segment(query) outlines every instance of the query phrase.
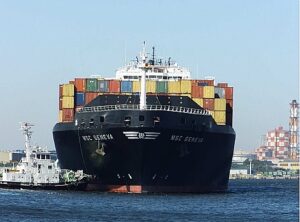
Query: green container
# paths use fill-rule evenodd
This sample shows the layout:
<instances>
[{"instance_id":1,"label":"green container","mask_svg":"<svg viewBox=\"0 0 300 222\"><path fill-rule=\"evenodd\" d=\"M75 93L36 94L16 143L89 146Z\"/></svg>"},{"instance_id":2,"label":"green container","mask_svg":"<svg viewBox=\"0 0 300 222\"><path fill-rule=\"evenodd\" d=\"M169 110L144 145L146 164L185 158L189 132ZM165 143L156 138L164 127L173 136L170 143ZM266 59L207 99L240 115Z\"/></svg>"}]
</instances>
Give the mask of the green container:
<instances>
[{"instance_id":1,"label":"green container","mask_svg":"<svg viewBox=\"0 0 300 222\"><path fill-rule=\"evenodd\" d=\"M86 91L89 92L98 92L98 80L96 79L90 78L92 79L86 79Z\"/></svg>"},{"instance_id":2,"label":"green container","mask_svg":"<svg viewBox=\"0 0 300 222\"><path fill-rule=\"evenodd\" d=\"M168 91L168 85L166 81L157 81L156 84L156 92L159 93L167 93Z\"/></svg>"}]
</instances>

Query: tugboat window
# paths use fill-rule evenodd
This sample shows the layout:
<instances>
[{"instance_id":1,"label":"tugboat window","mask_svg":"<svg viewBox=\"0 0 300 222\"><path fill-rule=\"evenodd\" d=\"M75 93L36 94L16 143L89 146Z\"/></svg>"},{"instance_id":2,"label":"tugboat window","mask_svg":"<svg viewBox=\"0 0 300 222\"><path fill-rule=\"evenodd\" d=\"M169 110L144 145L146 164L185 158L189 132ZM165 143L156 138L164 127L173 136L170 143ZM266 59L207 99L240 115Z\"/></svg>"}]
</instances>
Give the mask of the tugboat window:
<instances>
[{"instance_id":1,"label":"tugboat window","mask_svg":"<svg viewBox=\"0 0 300 222\"><path fill-rule=\"evenodd\" d=\"M144 121L144 116L142 115L139 116L139 121Z\"/></svg>"},{"instance_id":2,"label":"tugboat window","mask_svg":"<svg viewBox=\"0 0 300 222\"><path fill-rule=\"evenodd\" d=\"M104 116L100 116L100 122L104 122Z\"/></svg>"},{"instance_id":3,"label":"tugboat window","mask_svg":"<svg viewBox=\"0 0 300 222\"><path fill-rule=\"evenodd\" d=\"M130 126L131 124L131 117L130 116L126 116L124 119L124 125L126 126Z\"/></svg>"}]
</instances>

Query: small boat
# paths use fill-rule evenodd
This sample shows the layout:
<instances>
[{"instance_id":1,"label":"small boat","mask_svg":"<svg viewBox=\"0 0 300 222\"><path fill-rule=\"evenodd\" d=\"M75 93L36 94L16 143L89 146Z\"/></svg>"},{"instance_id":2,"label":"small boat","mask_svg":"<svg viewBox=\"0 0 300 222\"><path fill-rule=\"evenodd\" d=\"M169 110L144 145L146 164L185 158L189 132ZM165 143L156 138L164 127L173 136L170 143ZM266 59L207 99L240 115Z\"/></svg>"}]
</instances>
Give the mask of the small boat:
<instances>
[{"instance_id":1,"label":"small boat","mask_svg":"<svg viewBox=\"0 0 300 222\"><path fill-rule=\"evenodd\" d=\"M16 167L10 168L4 168L2 174L2 180L0 180L0 188L21 189L29 189L56 190L85 190L88 182L89 176L84 174L83 171L79 170L75 172L70 170L62 169L59 167L58 160L55 160L49 151L45 148L38 146L32 146L30 142L32 133L31 128L33 125L26 122L21 122L21 129L25 137L25 157L22 158Z\"/></svg>"}]
</instances>

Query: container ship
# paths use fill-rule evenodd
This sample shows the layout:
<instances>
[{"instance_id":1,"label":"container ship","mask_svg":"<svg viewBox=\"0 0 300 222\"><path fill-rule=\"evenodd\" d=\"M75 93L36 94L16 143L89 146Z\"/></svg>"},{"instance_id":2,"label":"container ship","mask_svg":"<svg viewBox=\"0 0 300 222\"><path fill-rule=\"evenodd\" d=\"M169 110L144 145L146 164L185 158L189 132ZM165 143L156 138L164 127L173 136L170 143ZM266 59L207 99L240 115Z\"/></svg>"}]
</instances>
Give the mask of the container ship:
<instances>
[{"instance_id":1,"label":"container ship","mask_svg":"<svg viewBox=\"0 0 300 222\"><path fill-rule=\"evenodd\" d=\"M165 61L156 58L154 49L149 57L144 46L138 57L127 65L118 69L114 78L103 78L95 76L88 78L77 78L59 86L59 120L54 127L53 136L58 158L62 168L74 170L82 170L88 174L93 175L94 179L86 188L90 190L98 190L112 192L131 192L135 193L154 192L181 192L186 193L221 192L227 190L235 139L235 133L232 127L233 101L233 88L226 83L220 83L216 84L214 78L192 79L188 69L180 66L169 58Z\"/></svg>"}]
</instances>

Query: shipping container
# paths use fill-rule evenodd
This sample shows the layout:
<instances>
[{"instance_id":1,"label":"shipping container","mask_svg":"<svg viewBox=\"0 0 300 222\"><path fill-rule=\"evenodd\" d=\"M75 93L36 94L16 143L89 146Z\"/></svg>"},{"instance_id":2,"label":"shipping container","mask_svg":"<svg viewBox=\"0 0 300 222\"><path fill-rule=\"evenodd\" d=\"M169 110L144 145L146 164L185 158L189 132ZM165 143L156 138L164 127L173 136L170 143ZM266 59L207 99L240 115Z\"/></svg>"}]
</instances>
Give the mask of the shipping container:
<instances>
[{"instance_id":1,"label":"shipping container","mask_svg":"<svg viewBox=\"0 0 300 222\"><path fill-rule=\"evenodd\" d=\"M69 108L67 109L71 108L74 108L74 97L69 96L65 96L63 97L62 98L62 109Z\"/></svg>"},{"instance_id":2,"label":"shipping container","mask_svg":"<svg viewBox=\"0 0 300 222\"><path fill-rule=\"evenodd\" d=\"M218 83L217 85L218 87L222 87L223 88L228 87L228 83Z\"/></svg>"},{"instance_id":3,"label":"shipping container","mask_svg":"<svg viewBox=\"0 0 300 222\"><path fill-rule=\"evenodd\" d=\"M228 87L224 88L225 90L225 98L229 100L232 100L233 98L233 87Z\"/></svg>"},{"instance_id":4,"label":"shipping container","mask_svg":"<svg viewBox=\"0 0 300 222\"><path fill-rule=\"evenodd\" d=\"M214 111L214 118L217 123L223 125L225 125L226 121L226 111Z\"/></svg>"},{"instance_id":5,"label":"shipping container","mask_svg":"<svg viewBox=\"0 0 300 222\"><path fill-rule=\"evenodd\" d=\"M60 108L58 118L58 122L63 122L63 117L62 119L63 113L63 112Z\"/></svg>"},{"instance_id":6,"label":"shipping container","mask_svg":"<svg viewBox=\"0 0 300 222\"><path fill-rule=\"evenodd\" d=\"M214 99L203 99L203 108L207 110L213 111L214 109Z\"/></svg>"},{"instance_id":7,"label":"shipping container","mask_svg":"<svg viewBox=\"0 0 300 222\"><path fill-rule=\"evenodd\" d=\"M59 97L60 99L63 95L63 86L61 83L59 86Z\"/></svg>"},{"instance_id":8,"label":"shipping container","mask_svg":"<svg viewBox=\"0 0 300 222\"><path fill-rule=\"evenodd\" d=\"M180 81L169 81L168 84L168 93L180 93L181 88L180 85Z\"/></svg>"},{"instance_id":9,"label":"shipping container","mask_svg":"<svg viewBox=\"0 0 300 222\"><path fill-rule=\"evenodd\" d=\"M101 92L109 92L109 81L107 80L98 80L98 91Z\"/></svg>"},{"instance_id":10,"label":"shipping container","mask_svg":"<svg viewBox=\"0 0 300 222\"><path fill-rule=\"evenodd\" d=\"M215 94L214 90L214 86L204 86L203 89L203 98L214 98Z\"/></svg>"},{"instance_id":11,"label":"shipping container","mask_svg":"<svg viewBox=\"0 0 300 222\"><path fill-rule=\"evenodd\" d=\"M69 96L74 96L74 85L72 84L63 84L62 87L62 96L66 96L71 97Z\"/></svg>"},{"instance_id":12,"label":"shipping container","mask_svg":"<svg viewBox=\"0 0 300 222\"><path fill-rule=\"evenodd\" d=\"M179 95L181 96L185 96L191 98L191 94L189 93L183 93Z\"/></svg>"},{"instance_id":13,"label":"shipping container","mask_svg":"<svg viewBox=\"0 0 300 222\"><path fill-rule=\"evenodd\" d=\"M201 98L193 98L193 101L197 103L199 106L203 107L203 99Z\"/></svg>"},{"instance_id":14,"label":"shipping container","mask_svg":"<svg viewBox=\"0 0 300 222\"><path fill-rule=\"evenodd\" d=\"M157 81L156 84L156 92L159 93L167 93L168 91L168 82L164 81Z\"/></svg>"},{"instance_id":15,"label":"shipping container","mask_svg":"<svg viewBox=\"0 0 300 222\"><path fill-rule=\"evenodd\" d=\"M62 122L72 122L74 119L74 109L62 109L60 112Z\"/></svg>"},{"instance_id":16,"label":"shipping container","mask_svg":"<svg viewBox=\"0 0 300 222\"><path fill-rule=\"evenodd\" d=\"M215 99L214 104L214 110L221 111L226 111L226 99L217 99L219 98Z\"/></svg>"},{"instance_id":17,"label":"shipping container","mask_svg":"<svg viewBox=\"0 0 300 222\"><path fill-rule=\"evenodd\" d=\"M120 81L118 80L110 80L109 83L109 92L116 93L120 93Z\"/></svg>"},{"instance_id":18,"label":"shipping container","mask_svg":"<svg viewBox=\"0 0 300 222\"><path fill-rule=\"evenodd\" d=\"M233 100L226 100L226 110L228 111L232 111L233 109Z\"/></svg>"},{"instance_id":19,"label":"shipping container","mask_svg":"<svg viewBox=\"0 0 300 222\"><path fill-rule=\"evenodd\" d=\"M63 97L60 97L59 100L59 110L62 110L62 102L63 98L62 100Z\"/></svg>"},{"instance_id":20,"label":"shipping container","mask_svg":"<svg viewBox=\"0 0 300 222\"><path fill-rule=\"evenodd\" d=\"M121 81L121 92L130 93L132 92L132 81Z\"/></svg>"},{"instance_id":21,"label":"shipping container","mask_svg":"<svg viewBox=\"0 0 300 222\"><path fill-rule=\"evenodd\" d=\"M76 107L85 105L85 93L81 92L77 92L75 95L75 105Z\"/></svg>"},{"instance_id":22,"label":"shipping container","mask_svg":"<svg viewBox=\"0 0 300 222\"><path fill-rule=\"evenodd\" d=\"M88 78L90 79L86 79L86 91L89 92L98 92L98 80L94 78Z\"/></svg>"},{"instance_id":23,"label":"shipping container","mask_svg":"<svg viewBox=\"0 0 300 222\"><path fill-rule=\"evenodd\" d=\"M84 78L75 78L75 88L76 92L85 92L86 88L86 79Z\"/></svg>"},{"instance_id":24,"label":"shipping container","mask_svg":"<svg viewBox=\"0 0 300 222\"><path fill-rule=\"evenodd\" d=\"M192 97L195 98L203 98L203 87L201 86L196 85L192 85Z\"/></svg>"},{"instance_id":25,"label":"shipping container","mask_svg":"<svg viewBox=\"0 0 300 222\"><path fill-rule=\"evenodd\" d=\"M203 86L201 87L206 86L214 86L214 80L192 80L193 84L196 84L198 86Z\"/></svg>"},{"instance_id":26,"label":"shipping container","mask_svg":"<svg viewBox=\"0 0 300 222\"><path fill-rule=\"evenodd\" d=\"M215 87L215 98L225 98L225 89L220 87Z\"/></svg>"},{"instance_id":27,"label":"shipping container","mask_svg":"<svg viewBox=\"0 0 300 222\"><path fill-rule=\"evenodd\" d=\"M156 81L152 80L147 80L146 83L146 92L149 93L155 93L156 91Z\"/></svg>"},{"instance_id":28,"label":"shipping container","mask_svg":"<svg viewBox=\"0 0 300 222\"><path fill-rule=\"evenodd\" d=\"M141 82L139 81L133 81L132 84L132 92L135 93L139 93L140 92Z\"/></svg>"},{"instance_id":29,"label":"shipping container","mask_svg":"<svg viewBox=\"0 0 300 222\"><path fill-rule=\"evenodd\" d=\"M181 80L181 86L180 84L181 89L181 93L184 94L188 93L191 94L192 88L192 81L190 80Z\"/></svg>"},{"instance_id":30,"label":"shipping container","mask_svg":"<svg viewBox=\"0 0 300 222\"><path fill-rule=\"evenodd\" d=\"M88 104L89 103L93 100L98 96L98 93L87 92L86 94L85 92L85 104Z\"/></svg>"}]
</instances>

